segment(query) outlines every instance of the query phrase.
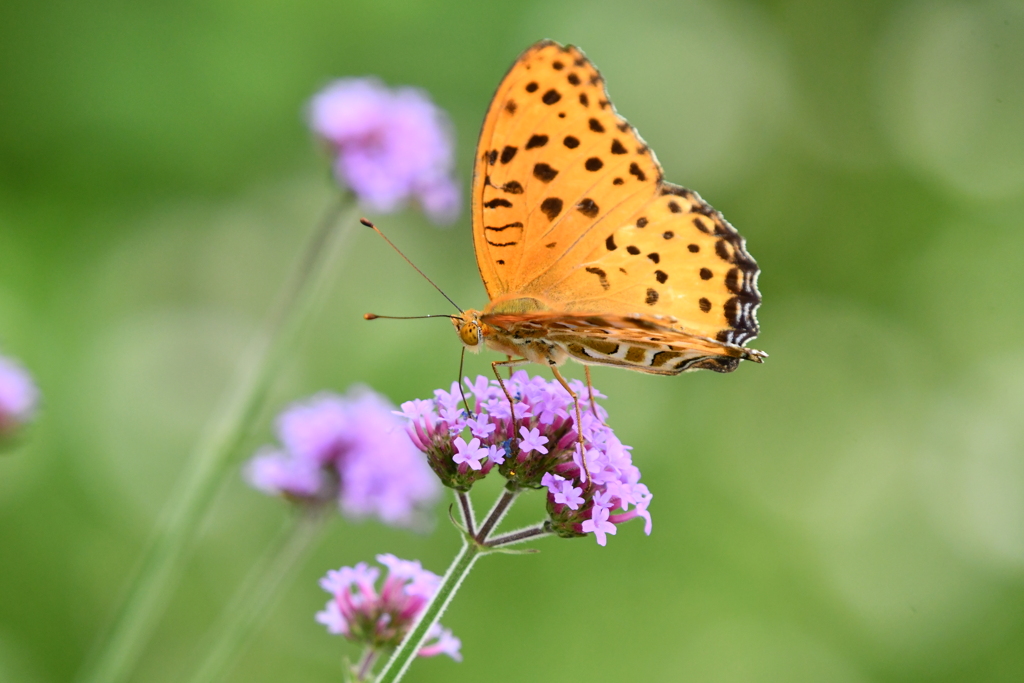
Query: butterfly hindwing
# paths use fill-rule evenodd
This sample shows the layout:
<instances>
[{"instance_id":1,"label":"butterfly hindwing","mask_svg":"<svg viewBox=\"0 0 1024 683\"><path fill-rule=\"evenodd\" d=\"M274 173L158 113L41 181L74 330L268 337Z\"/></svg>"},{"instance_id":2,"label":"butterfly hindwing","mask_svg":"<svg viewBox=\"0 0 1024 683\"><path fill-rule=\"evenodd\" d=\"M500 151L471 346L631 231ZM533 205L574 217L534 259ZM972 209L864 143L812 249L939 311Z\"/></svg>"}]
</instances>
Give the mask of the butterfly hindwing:
<instances>
[{"instance_id":1,"label":"butterfly hindwing","mask_svg":"<svg viewBox=\"0 0 1024 683\"><path fill-rule=\"evenodd\" d=\"M739 345L756 337L758 329L755 313L761 299L757 287L758 268L737 231L695 193L673 185L663 184L660 194L613 230L605 230L607 237L573 260L577 265L557 280L542 283L545 290L557 292L567 302L564 307L567 311L626 311L671 316L677 320L676 326L691 333Z\"/></svg>"}]
</instances>

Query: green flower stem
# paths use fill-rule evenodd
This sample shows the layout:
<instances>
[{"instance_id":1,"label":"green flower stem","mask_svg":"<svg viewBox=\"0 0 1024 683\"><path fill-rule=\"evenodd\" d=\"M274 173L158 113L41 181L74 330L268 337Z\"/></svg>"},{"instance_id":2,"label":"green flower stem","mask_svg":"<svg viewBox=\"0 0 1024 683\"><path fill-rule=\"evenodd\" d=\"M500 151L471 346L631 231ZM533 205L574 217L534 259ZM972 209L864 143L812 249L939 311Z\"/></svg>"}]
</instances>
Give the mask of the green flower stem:
<instances>
[{"instance_id":1,"label":"green flower stem","mask_svg":"<svg viewBox=\"0 0 1024 683\"><path fill-rule=\"evenodd\" d=\"M553 532L548 529L547 524L541 523L534 527L530 527L491 538L484 544L490 548L494 548L516 544L543 537L553 535Z\"/></svg>"},{"instance_id":2,"label":"green flower stem","mask_svg":"<svg viewBox=\"0 0 1024 683\"><path fill-rule=\"evenodd\" d=\"M471 534L465 535L463 545L446 572L437 591L407 635L388 661L375 683L398 683L421 648L429 630L437 623L478 558L496 551L483 545L488 533L497 526L519 494L518 490L506 489L498 499L485 519L476 538ZM459 494L460 503L472 518L472 508L467 494Z\"/></svg>"},{"instance_id":3,"label":"green flower stem","mask_svg":"<svg viewBox=\"0 0 1024 683\"><path fill-rule=\"evenodd\" d=\"M299 509L282 528L275 540L243 582L211 631L212 645L196 674L191 678L191 683L207 683L222 680L264 616L280 596L282 588L314 547L327 518L324 509Z\"/></svg>"},{"instance_id":4,"label":"green flower stem","mask_svg":"<svg viewBox=\"0 0 1024 683\"><path fill-rule=\"evenodd\" d=\"M379 655L379 650L368 648L362 657L356 674L355 683L364 683L369 680L372 672L372 668L376 661Z\"/></svg>"},{"instance_id":5,"label":"green flower stem","mask_svg":"<svg viewBox=\"0 0 1024 683\"><path fill-rule=\"evenodd\" d=\"M329 278L332 263L355 228L357 205L352 194L347 194L327 212L283 291L264 324L242 356L233 386L214 413L190 458L181 481L172 494L143 558L122 606L103 643L77 677L84 683L122 683L131 674L168 604L197 531L249 426L259 412L271 378L281 364Z\"/></svg>"},{"instance_id":6,"label":"green flower stem","mask_svg":"<svg viewBox=\"0 0 1024 683\"><path fill-rule=\"evenodd\" d=\"M469 495L465 492L457 492L456 495L460 506L460 510L464 527L469 536L476 536L476 522L474 513Z\"/></svg>"},{"instance_id":7,"label":"green flower stem","mask_svg":"<svg viewBox=\"0 0 1024 683\"><path fill-rule=\"evenodd\" d=\"M478 533L475 537L475 543L484 544L487 540L489 535L494 529L504 516L514 501L519 496L520 490L513 488L507 488L495 503L488 515L481 526Z\"/></svg>"},{"instance_id":8,"label":"green flower stem","mask_svg":"<svg viewBox=\"0 0 1024 683\"><path fill-rule=\"evenodd\" d=\"M375 683L395 683L400 680L421 648L430 628L439 620L478 557L488 552L486 548L474 542L464 541L462 547L445 574L436 594L426 607L418 620L388 661Z\"/></svg>"}]
</instances>

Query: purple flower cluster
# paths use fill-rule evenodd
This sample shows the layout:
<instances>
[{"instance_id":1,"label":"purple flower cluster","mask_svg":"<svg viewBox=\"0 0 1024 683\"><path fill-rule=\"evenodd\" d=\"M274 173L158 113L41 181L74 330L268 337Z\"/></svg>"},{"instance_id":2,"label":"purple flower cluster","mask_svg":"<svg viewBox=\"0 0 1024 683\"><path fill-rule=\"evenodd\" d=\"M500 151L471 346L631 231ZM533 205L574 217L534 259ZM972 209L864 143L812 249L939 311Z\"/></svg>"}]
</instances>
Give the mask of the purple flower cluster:
<instances>
[{"instance_id":1,"label":"purple flower cluster","mask_svg":"<svg viewBox=\"0 0 1024 683\"><path fill-rule=\"evenodd\" d=\"M316 620L325 625L329 633L342 635L349 640L375 650L397 647L440 585L440 576L422 568L420 562L400 559L390 554L377 555L377 561L389 570L379 593L375 587L381 571L364 563L329 571L320 581L321 587L333 596L327 603L324 610L317 613ZM428 633L427 644L419 650L419 656L428 657L445 654L457 661L461 661L461 641L436 623Z\"/></svg>"},{"instance_id":2,"label":"purple flower cluster","mask_svg":"<svg viewBox=\"0 0 1024 683\"><path fill-rule=\"evenodd\" d=\"M551 530L564 538L593 534L600 545L605 545L607 534L615 534L617 525L635 517L645 518L645 533L651 532L651 519L648 509L652 495L640 479L640 472L632 463L628 446L624 446L605 423L607 412L591 400L588 388L576 380L570 384L579 397L588 482L580 455L572 396L556 381L547 381L520 371L503 382L514 400L514 422L510 404L498 382L481 376L474 381L465 380L466 396L473 402L472 415L462 407L462 393L454 382L450 391L436 390L434 399L403 402L401 414L409 420L408 431L414 445L427 455L427 462L445 485L463 492L496 467L513 487L547 488ZM603 397L595 391L594 398Z\"/></svg>"},{"instance_id":3,"label":"purple flower cluster","mask_svg":"<svg viewBox=\"0 0 1024 683\"><path fill-rule=\"evenodd\" d=\"M403 424L393 413L393 406L383 397L365 388L357 388L344 397L330 393L322 393L292 405L279 415L275 427L283 448L265 447L246 466L246 477L255 488L269 493L280 494L296 501L315 504L337 499L343 513L353 517L377 516L385 523L398 526L416 525L420 511L437 498L440 491L436 481L402 428Z\"/></svg>"},{"instance_id":4,"label":"purple flower cluster","mask_svg":"<svg viewBox=\"0 0 1024 683\"><path fill-rule=\"evenodd\" d=\"M336 177L370 207L381 212L395 211L409 199L416 199L434 222L449 223L458 216L461 201L459 187L452 177L454 157L451 127L447 117L422 90L409 87L390 89L374 78L350 78L334 81L315 96L310 103L309 120L312 130L330 146L335 154L334 169Z\"/></svg>"},{"instance_id":5,"label":"purple flower cluster","mask_svg":"<svg viewBox=\"0 0 1024 683\"><path fill-rule=\"evenodd\" d=\"M39 398L38 390L30 375L21 365L6 357L0 355L0 439L11 435L21 426L27 422L33 417Z\"/></svg>"}]
</instances>

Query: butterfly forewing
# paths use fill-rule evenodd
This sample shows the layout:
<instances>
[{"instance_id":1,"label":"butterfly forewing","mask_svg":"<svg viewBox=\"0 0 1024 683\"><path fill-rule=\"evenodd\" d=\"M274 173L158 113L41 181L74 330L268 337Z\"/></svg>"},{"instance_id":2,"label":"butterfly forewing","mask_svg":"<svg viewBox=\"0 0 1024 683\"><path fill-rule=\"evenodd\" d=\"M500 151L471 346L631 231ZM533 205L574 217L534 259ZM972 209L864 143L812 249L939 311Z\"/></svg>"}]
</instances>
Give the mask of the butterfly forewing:
<instances>
[{"instance_id":1,"label":"butterfly forewing","mask_svg":"<svg viewBox=\"0 0 1024 683\"><path fill-rule=\"evenodd\" d=\"M575 264L565 256L611 215L627 216L655 194L661 169L645 145L609 103L600 74L578 49L545 42L528 49L513 66L497 90L481 131L473 187L474 239L481 274L490 297L523 292L541 275L552 275Z\"/></svg>"}]
</instances>

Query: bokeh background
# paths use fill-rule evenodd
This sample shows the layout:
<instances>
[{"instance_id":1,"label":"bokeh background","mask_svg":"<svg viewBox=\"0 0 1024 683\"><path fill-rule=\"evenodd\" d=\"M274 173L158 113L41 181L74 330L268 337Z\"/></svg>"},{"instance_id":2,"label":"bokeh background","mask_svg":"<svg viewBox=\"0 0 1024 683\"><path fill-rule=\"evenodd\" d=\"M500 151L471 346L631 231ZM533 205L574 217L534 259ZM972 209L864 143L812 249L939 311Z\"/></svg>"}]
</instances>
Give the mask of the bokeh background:
<instances>
[{"instance_id":1,"label":"bokeh background","mask_svg":"<svg viewBox=\"0 0 1024 683\"><path fill-rule=\"evenodd\" d=\"M70 681L110 619L167 496L237 360L334 191L301 116L307 97L334 76L376 74L390 83L419 85L452 114L466 188L480 121L499 79L520 51L542 36L580 45L603 71L616 104L658 152L668 179L696 189L741 229L761 267L763 365L665 379L601 368L594 373L617 429L654 492L652 537L629 524L602 549L591 540L538 542L538 556L484 558L443 620L464 642L465 662L417 661L410 680L836 681L1021 681L1024 672L1024 4L1007 1L768 0L503 2L148 2L5 2L0 6L0 347L33 370L46 400L22 446L0 458L0 681ZM375 236L361 232L349 248L329 296L284 370L240 459L270 438L269 420L288 400L366 382L400 403L449 384L457 372L458 342L445 321L365 323L360 314L448 312L444 301ZM390 551L442 572L459 543L439 504L433 532L419 535L369 523L334 520L233 670L229 681L339 681L341 657L356 650L312 621L327 596L315 584L324 571ZM286 518L285 504L251 491L237 477L221 492L172 605L137 672L136 681L184 681L220 608ZM375 219L465 308L484 305L465 214L453 228L440 230L412 211ZM543 502L538 495L519 503L515 522L538 519ZM469 373L486 371L487 354L471 359Z\"/></svg>"}]
</instances>

